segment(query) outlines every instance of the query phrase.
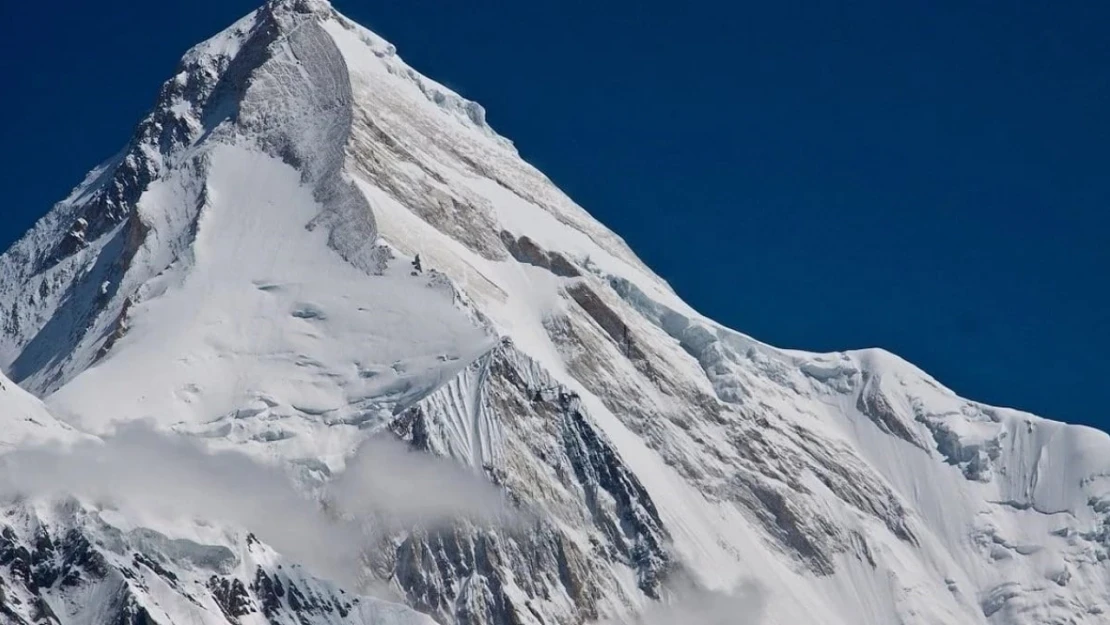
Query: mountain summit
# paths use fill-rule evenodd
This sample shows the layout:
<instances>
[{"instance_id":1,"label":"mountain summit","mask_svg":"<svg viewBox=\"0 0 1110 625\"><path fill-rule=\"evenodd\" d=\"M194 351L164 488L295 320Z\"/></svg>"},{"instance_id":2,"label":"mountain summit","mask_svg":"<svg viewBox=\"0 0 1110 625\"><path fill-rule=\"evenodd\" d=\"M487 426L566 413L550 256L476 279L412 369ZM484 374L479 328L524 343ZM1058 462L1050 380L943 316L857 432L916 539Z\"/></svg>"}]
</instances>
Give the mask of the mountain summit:
<instances>
[{"instance_id":1,"label":"mountain summit","mask_svg":"<svg viewBox=\"0 0 1110 625\"><path fill-rule=\"evenodd\" d=\"M705 318L686 304L616 236L561 192L488 126L483 108L418 73L385 40L347 19L322 0L273 0L187 53L122 152L97 168L0 259L0 364L7 376L0 388L0 622L73 624L440 623L454 625L540 625L618 622L1008 625L1105 622L1110 604L1110 439L1104 433L962 399L920 370L881 349L822 354L775 349Z\"/></svg>"}]
</instances>

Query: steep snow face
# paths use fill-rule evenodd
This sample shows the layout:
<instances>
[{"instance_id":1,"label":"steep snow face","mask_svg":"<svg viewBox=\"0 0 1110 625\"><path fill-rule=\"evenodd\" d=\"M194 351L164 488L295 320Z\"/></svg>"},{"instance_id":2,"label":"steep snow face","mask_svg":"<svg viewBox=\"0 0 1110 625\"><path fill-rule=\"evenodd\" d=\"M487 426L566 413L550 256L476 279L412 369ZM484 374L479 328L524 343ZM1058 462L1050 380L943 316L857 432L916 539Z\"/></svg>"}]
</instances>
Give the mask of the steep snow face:
<instances>
[{"instance_id":1,"label":"steep snow face","mask_svg":"<svg viewBox=\"0 0 1110 625\"><path fill-rule=\"evenodd\" d=\"M104 360L50 397L53 408L89 429L103 431L116 421L152 418L192 432L224 431L242 442L287 447L314 440L301 454L320 456L315 429L321 427L354 433L389 415L392 403L416 396L488 348L493 341L453 304L454 294L431 275L412 276L408 262L401 261L380 275L367 275L328 248L326 232L305 228L322 209L294 170L271 156L241 146L216 144L205 154L204 207L196 223L189 255L143 285L129 309L127 329ZM139 211L192 200L179 189L195 183L192 171L183 171L184 180L169 177L154 184L140 201ZM143 392L131 393L137 371L144 372ZM337 448L340 457L351 448Z\"/></svg>"},{"instance_id":2,"label":"steep snow face","mask_svg":"<svg viewBox=\"0 0 1110 625\"><path fill-rule=\"evenodd\" d=\"M444 456L495 484L513 502L521 519L503 528L474 523L394 525L367 549L367 574L440 622L494 625L628 619L689 585L726 594L754 580L765 623L889 624L1101 623L1110 607L1110 439L1103 433L963 400L908 363L880 350L823 354L778 350L708 320L689 307L616 236L570 200L488 126L482 108L412 70L386 41L342 17L322 0L274 0L188 53L125 150L102 166L0 259L0 364L46 404L2 380L0 449L105 434L132 420L291 469L308 492L324 489L368 438L394 436L422 453ZM0 577L21 599L19 618L32 622L31 606L47 605L62 623L93 622L108 609L161 622L284 622L304 616L274 589L301 585L256 558L243 532L170 537L238 554L233 574L111 541L94 502L82 502L67 516L24 505L5 512ZM14 577L62 541L65 552L99 553L97 571L78 573L80 592ZM321 622L377 622L320 589ZM172 583L138 555L207 589L198 595ZM128 531L169 531L128 519ZM189 603L185 612L154 611L168 602ZM403 623L420 618L392 607Z\"/></svg>"}]
</instances>

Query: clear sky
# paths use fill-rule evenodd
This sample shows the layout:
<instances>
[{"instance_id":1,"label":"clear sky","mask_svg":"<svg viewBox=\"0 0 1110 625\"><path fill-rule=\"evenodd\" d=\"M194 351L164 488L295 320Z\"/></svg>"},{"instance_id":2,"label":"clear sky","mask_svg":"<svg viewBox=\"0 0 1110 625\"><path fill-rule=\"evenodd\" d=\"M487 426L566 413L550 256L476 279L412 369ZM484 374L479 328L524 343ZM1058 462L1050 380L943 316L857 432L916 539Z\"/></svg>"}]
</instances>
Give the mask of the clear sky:
<instances>
[{"instance_id":1,"label":"clear sky","mask_svg":"<svg viewBox=\"0 0 1110 625\"><path fill-rule=\"evenodd\" d=\"M414 67L487 106L491 124L589 211L618 232L697 309L734 328L779 346L822 351L881 345L907 358L966 396L1110 429L1110 302L1108 298L1110 219L1110 2L856 0L759 2L622 0L562 1L335 0L337 8L391 40ZM252 0L64 1L0 4L0 160L4 192L0 245L5 247L98 163L121 147L186 48L256 7Z\"/></svg>"}]
</instances>

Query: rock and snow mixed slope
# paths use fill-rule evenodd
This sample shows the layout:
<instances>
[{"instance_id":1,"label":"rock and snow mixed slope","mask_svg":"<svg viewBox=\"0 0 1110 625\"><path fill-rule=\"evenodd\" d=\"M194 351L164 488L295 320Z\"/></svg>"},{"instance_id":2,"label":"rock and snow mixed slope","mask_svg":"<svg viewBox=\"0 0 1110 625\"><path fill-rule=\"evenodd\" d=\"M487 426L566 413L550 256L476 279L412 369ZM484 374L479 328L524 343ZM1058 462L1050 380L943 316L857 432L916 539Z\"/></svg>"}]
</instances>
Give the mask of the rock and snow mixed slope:
<instances>
[{"instance_id":1,"label":"rock and snow mixed slope","mask_svg":"<svg viewBox=\"0 0 1110 625\"><path fill-rule=\"evenodd\" d=\"M391 523L363 546L361 585L350 595L292 565L237 524L213 525L219 510L195 510L196 523L165 524L100 500L22 497L8 503L0 520L0 614L15 623L357 623L425 622L414 611L353 595L383 585L399 600L443 623L519 624L626 620L691 586L726 594L754 581L760 598L745 608L766 623L1103 623L1110 605L1110 439L1102 433L960 399L920 370L881 350L817 354L775 349L707 320L684 303L614 235L558 190L487 125L481 108L417 73L383 39L343 18L322 0L274 0L188 53L125 149L97 169L0 260L0 366L37 399L4 380L0 452L48 441L76 444L136 422L291 472L306 493L324 492L368 438L397 438L422 453L447 457L498 487L520 512L514 522Z\"/></svg>"}]
</instances>

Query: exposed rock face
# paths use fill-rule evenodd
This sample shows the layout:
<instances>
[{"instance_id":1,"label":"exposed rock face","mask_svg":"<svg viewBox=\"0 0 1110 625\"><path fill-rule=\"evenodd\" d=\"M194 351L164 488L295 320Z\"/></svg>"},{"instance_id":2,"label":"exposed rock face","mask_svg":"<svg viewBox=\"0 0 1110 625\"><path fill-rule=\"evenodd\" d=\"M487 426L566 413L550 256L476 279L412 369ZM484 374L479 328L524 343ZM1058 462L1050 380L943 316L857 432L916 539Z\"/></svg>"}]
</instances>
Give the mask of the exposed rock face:
<instances>
[{"instance_id":1,"label":"exposed rock face","mask_svg":"<svg viewBox=\"0 0 1110 625\"><path fill-rule=\"evenodd\" d=\"M548 252L539 247L533 240L526 236L516 239L510 232L502 231L500 236L511 256L520 262L536 266L550 271L557 276L567 278L580 277L581 273L575 265L560 253L556 252Z\"/></svg>"},{"instance_id":2,"label":"exposed rock face","mask_svg":"<svg viewBox=\"0 0 1110 625\"><path fill-rule=\"evenodd\" d=\"M563 624L598 617L604 601L634 602L614 581L614 567L634 573L640 592L657 599L672 560L665 547L668 537L650 496L586 413L576 393L552 379L533 361L510 345L497 348L472 364L436 392L401 413L390 428L420 450L466 459L486 472L529 516L518 528L496 532L466 526L407 535L392 558L394 569L381 572L398 582L413 605L444 620L463 623L528 622L534 617L510 616L521 608L514 596L522 592L527 604ZM453 590L457 579L468 580L461 594Z\"/></svg>"},{"instance_id":3,"label":"exposed rock face","mask_svg":"<svg viewBox=\"0 0 1110 625\"><path fill-rule=\"evenodd\" d=\"M438 456L494 487L509 503L505 519L347 519L381 529L348 546L365 583L418 610L367 598L319 579L209 510L196 510L198 521L156 530L144 515L86 499L51 508L38 496L6 497L0 516L0 623L299 624L568 625L630 618L688 587L724 593L755 579L766 623L1009 625L1103 622L1110 600L1110 442L1104 434L962 399L918 369L878 349L824 355L776 349L706 319L683 302L614 235L569 199L489 127L482 108L417 73L380 37L348 21L322 0L274 0L188 53L123 152L100 167L0 259L0 366L43 402L0 380L0 454L49 441L94 440L133 420L289 471L307 494L325 493L363 443L376 437L400 438L416 453Z\"/></svg>"},{"instance_id":4,"label":"exposed rock face","mask_svg":"<svg viewBox=\"0 0 1110 625\"><path fill-rule=\"evenodd\" d=\"M115 625L171 625L184 622L241 624L265 617L267 623L328 624L362 624L375 609L376 600L348 595L334 586L307 576L299 567L276 564L273 552L249 535L235 548L178 541L148 530L122 533L99 519L96 513L69 503L49 514L64 519L61 526L43 524L37 516L24 518L24 527L5 526L0 532L0 622L18 624L105 623ZM428 625L429 621L411 611L395 619L380 622Z\"/></svg>"}]
</instances>

